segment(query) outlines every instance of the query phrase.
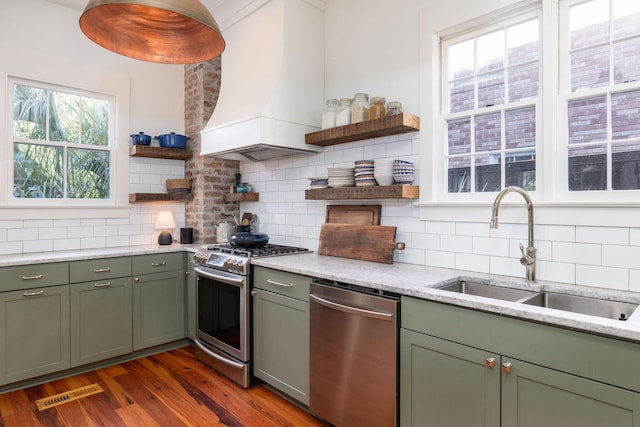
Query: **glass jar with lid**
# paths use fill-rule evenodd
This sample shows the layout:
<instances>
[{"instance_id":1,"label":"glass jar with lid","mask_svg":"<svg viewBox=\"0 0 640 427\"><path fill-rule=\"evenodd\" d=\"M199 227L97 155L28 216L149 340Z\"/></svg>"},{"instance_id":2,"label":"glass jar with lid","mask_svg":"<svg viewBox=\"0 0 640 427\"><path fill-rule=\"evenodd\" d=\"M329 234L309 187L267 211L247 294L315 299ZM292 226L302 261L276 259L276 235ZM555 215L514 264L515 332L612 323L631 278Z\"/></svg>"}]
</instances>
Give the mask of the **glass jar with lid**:
<instances>
[{"instance_id":1,"label":"glass jar with lid","mask_svg":"<svg viewBox=\"0 0 640 427\"><path fill-rule=\"evenodd\" d=\"M347 125L351 123L352 106L352 100L349 98L342 98L336 112L336 126L340 126Z\"/></svg>"},{"instance_id":2,"label":"glass jar with lid","mask_svg":"<svg viewBox=\"0 0 640 427\"><path fill-rule=\"evenodd\" d=\"M334 98L326 100L326 106L323 112L322 117L322 129L332 128L336 126L336 117L338 106L338 100Z\"/></svg>"},{"instance_id":3,"label":"glass jar with lid","mask_svg":"<svg viewBox=\"0 0 640 427\"><path fill-rule=\"evenodd\" d=\"M354 95L354 99L352 107L352 112L351 123L357 123L369 120L369 99L368 94L364 93L357 93Z\"/></svg>"},{"instance_id":4,"label":"glass jar with lid","mask_svg":"<svg viewBox=\"0 0 640 427\"><path fill-rule=\"evenodd\" d=\"M369 111L369 119L372 120L379 119L385 117L386 112L385 105L385 98L381 97L372 97L370 106Z\"/></svg>"},{"instance_id":5,"label":"glass jar with lid","mask_svg":"<svg viewBox=\"0 0 640 427\"><path fill-rule=\"evenodd\" d=\"M386 108L386 115L389 116L400 114L402 113L402 103L400 102L395 101L391 101L387 103Z\"/></svg>"}]
</instances>

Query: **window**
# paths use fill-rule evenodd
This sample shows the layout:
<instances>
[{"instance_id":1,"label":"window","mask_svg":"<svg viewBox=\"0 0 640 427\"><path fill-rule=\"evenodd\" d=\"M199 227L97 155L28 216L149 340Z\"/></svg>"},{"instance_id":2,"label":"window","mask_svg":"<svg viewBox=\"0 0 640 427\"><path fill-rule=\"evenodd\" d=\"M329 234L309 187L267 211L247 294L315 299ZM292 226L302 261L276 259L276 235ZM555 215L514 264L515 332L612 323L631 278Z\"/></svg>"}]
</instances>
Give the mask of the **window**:
<instances>
[{"instance_id":1,"label":"window","mask_svg":"<svg viewBox=\"0 0 640 427\"><path fill-rule=\"evenodd\" d=\"M477 193L474 200L489 200L505 186L516 185L535 192L536 200L554 202L589 202L602 203L626 201L637 202L640 188L640 0L544 0L471 21L471 25L456 27L440 39L441 69L440 141L443 147L438 149L443 163L436 169L442 172L436 181L443 183L437 195L443 200L469 200L470 194ZM493 194L482 197L487 191Z\"/></svg>"},{"instance_id":2,"label":"window","mask_svg":"<svg viewBox=\"0 0 640 427\"><path fill-rule=\"evenodd\" d=\"M115 101L108 96L25 80L11 79L12 97L12 126L13 182L11 199L16 203L47 205L64 203L91 204L112 200L114 182L111 172L114 163L115 149L112 126L115 108Z\"/></svg>"},{"instance_id":3,"label":"window","mask_svg":"<svg viewBox=\"0 0 640 427\"><path fill-rule=\"evenodd\" d=\"M562 82L567 114L567 135L564 144L566 150L568 190L574 192L636 190L640 189L640 73L640 5L637 0L593 0L584 2L569 1L564 12L564 27L567 67L568 71Z\"/></svg>"},{"instance_id":4,"label":"window","mask_svg":"<svg viewBox=\"0 0 640 427\"><path fill-rule=\"evenodd\" d=\"M539 67L540 52L539 39L539 20L537 16L528 16L515 21L510 21L444 41L442 47L443 56L444 96L442 109L446 128L446 151L445 158L447 174L446 192L450 193L489 192L500 191L504 186L515 185L531 190L536 190L536 164L537 148L536 125L536 108L540 84Z\"/></svg>"}]
</instances>

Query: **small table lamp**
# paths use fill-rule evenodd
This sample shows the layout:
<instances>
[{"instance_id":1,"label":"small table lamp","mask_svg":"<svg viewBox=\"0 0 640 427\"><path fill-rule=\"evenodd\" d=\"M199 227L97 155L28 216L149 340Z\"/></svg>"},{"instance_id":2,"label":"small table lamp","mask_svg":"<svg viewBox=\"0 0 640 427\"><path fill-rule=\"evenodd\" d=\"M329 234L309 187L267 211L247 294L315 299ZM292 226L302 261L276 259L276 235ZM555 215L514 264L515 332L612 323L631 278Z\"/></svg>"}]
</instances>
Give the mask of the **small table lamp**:
<instances>
[{"instance_id":1,"label":"small table lamp","mask_svg":"<svg viewBox=\"0 0 640 427\"><path fill-rule=\"evenodd\" d=\"M172 211L160 211L158 214L155 225L155 229L162 230L158 238L158 245L168 245L172 244L173 240L172 236L169 230L175 229L176 225L174 217Z\"/></svg>"}]
</instances>

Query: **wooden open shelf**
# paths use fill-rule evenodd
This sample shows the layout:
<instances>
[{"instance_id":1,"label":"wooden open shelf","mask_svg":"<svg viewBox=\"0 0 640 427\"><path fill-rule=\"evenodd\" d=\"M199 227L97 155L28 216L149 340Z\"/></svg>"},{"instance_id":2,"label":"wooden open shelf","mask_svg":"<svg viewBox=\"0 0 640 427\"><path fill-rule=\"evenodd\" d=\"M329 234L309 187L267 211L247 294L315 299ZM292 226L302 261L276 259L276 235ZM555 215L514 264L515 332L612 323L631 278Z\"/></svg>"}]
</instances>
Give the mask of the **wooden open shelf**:
<instances>
[{"instance_id":1,"label":"wooden open shelf","mask_svg":"<svg viewBox=\"0 0 640 427\"><path fill-rule=\"evenodd\" d=\"M323 130L311 133L305 134L305 143L311 145L326 146L379 137L419 131L420 127L420 120L417 116L407 113L400 114L343 126Z\"/></svg>"},{"instance_id":2,"label":"wooden open shelf","mask_svg":"<svg viewBox=\"0 0 640 427\"><path fill-rule=\"evenodd\" d=\"M180 202L189 201L193 198L191 193L129 193L129 202L131 203L164 201L165 202Z\"/></svg>"},{"instance_id":3,"label":"wooden open shelf","mask_svg":"<svg viewBox=\"0 0 640 427\"><path fill-rule=\"evenodd\" d=\"M234 202L242 202L259 201L259 193L223 193L223 201Z\"/></svg>"},{"instance_id":4,"label":"wooden open shelf","mask_svg":"<svg viewBox=\"0 0 640 427\"><path fill-rule=\"evenodd\" d=\"M189 160L193 155L191 150L175 148L169 148L152 146L138 145L132 145L129 150L129 155L133 157L138 157L159 158L175 160Z\"/></svg>"},{"instance_id":5,"label":"wooden open shelf","mask_svg":"<svg viewBox=\"0 0 640 427\"><path fill-rule=\"evenodd\" d=\"M305 190L305 200L335 200L358 199L388 199L392 198L411 199L417 199L419 196L419 186L401 185L393 185L389 186L373 186L347 187L316 189Z\"/></svg>"}]
</instances>

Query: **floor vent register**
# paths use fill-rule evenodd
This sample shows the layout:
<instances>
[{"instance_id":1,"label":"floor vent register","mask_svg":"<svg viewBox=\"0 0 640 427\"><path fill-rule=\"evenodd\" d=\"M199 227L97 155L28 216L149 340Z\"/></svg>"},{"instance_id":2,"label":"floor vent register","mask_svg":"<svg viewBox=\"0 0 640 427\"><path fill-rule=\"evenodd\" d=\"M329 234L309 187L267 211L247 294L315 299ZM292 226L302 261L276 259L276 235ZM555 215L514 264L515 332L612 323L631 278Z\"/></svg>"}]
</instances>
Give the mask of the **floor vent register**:
<instances>
[{"instance_id":1,"label":"floor vent register","mask_svg":"<svg viewBox=\"0 0 640 427\"><path fill-rule=\"evenodd\" d=\"M94 384L83 387L44 398L35 401L38 410L42 411L65 403L80 399L87 396L103 392L104 391L99 384Z\"/></svg>"}]
</instances>

